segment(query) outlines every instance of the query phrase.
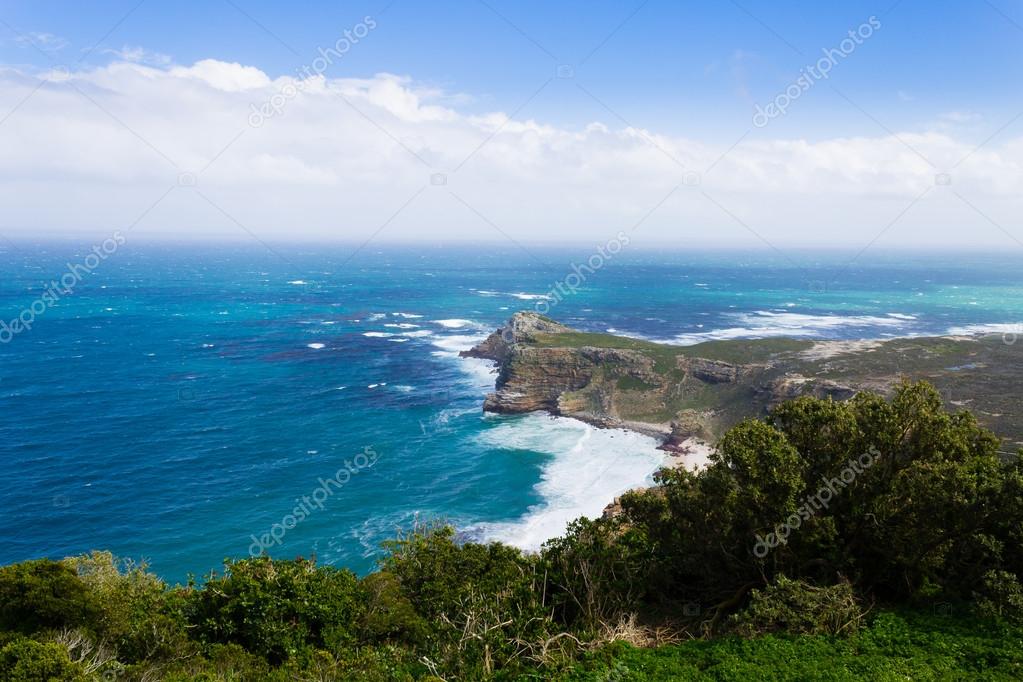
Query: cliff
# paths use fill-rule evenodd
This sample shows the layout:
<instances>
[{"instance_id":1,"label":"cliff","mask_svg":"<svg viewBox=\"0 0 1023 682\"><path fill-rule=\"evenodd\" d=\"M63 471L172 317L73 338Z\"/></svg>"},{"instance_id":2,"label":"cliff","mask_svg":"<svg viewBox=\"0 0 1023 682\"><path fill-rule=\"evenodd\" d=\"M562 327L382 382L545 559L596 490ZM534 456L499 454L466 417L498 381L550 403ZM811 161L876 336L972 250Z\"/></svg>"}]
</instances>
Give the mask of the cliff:
<instances>
[{"instance_id":1,"label":"cliff","mask_svg":"<svg viewBox=\"0 0 1023 682\"><path fill-rule=\"evenodd\" d=\"M624 427L662 437L669 450L691 437L712 442L731 426L745 418L765 416L778 403L802 395L848 399L863 389L888 394L901 380L928 380L938 388L950 409L969 408L987 426L1007 440L1006 449L1013 450L1023 443L1023 408L1017 396L1023 381L1023 344L1007 344L998 336L911 338L880 341L813 341L778 338L771 339L714 341L691 346L674 346L605 334L580 332L533 312L519 312L484 341L461 355L493 360L500 366L495 391L485 398L484 410L497 413L521 413L541 410L608 427Z\"/></svg>"}]
</instances>

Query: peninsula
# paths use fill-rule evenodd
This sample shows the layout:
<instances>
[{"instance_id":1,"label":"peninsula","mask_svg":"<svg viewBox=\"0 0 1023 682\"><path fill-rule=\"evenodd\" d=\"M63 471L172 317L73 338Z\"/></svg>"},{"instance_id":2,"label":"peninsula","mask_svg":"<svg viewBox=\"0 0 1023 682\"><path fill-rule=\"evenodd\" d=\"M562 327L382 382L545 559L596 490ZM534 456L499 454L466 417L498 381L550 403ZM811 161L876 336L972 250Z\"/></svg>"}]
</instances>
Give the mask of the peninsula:
<instances>
[{"instance_id":1,"label":"peninsula","mask_svg":"<svg viewBox=\"0 0 1023 682\"><path fill-rule=\"evenodd\" d=\"M927 380L939 390L949 411L969 409L987 427L1003 439L1004 452L1014 452L1023 442L1023 403L1015 392L1023 382L1023 343L1011 343L1000 335L918 337L855 341L820 341L785 338L711 341L689 346L670 345L616 335L578 331L534 312L518 312L502 327L461 356L495 360L499 371L494 392L485 397L484 410L496 413L522 413L538 411L579 419L602 427L630 429L661 438L665 450L678 450L692 439L712 442L743 419L763 416L780 403L802 395L843 400L865 390L889 396L903 381Z\"/></svg>"}]
</instances>

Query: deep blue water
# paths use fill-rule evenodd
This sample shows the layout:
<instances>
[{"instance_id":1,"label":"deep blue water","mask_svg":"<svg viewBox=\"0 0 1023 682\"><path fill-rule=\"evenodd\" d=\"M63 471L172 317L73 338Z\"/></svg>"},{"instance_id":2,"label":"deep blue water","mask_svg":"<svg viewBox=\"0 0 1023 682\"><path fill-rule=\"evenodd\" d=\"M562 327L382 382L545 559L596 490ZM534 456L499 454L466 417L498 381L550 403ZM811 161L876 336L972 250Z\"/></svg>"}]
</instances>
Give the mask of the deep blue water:
<instances>
[{"instance_id":1,"label":"deep blue water","mask_svg":"<svg viewBox=\"0 0 1023 682\"><path fill-rule=\"evenodd\" d=\"M965 328L1021 331L1023 299L1018 258L1007 255L870 254L850 265L852 254L624 251L587 277L577 292L555 300L539 299L595 251L589 248L420 247L372 246L350 259L352 246L274 248L282 258L259 247L135 245L129 242L0 349L0 564L41 556L59 557L99 548L148 561L171 582L216 568L224 557L247 555L256 539L278 526L273 556L310 555L363 572L372 568L381 542L418 519L445 518L475 537L498 538L533 547L579 513L596 513L614 494L644 481L661 460L651 441L633 434L594 431L578 423L536 415L508 418L481 415L480 402L493 380L483 362L458 360L456 352L482 337L514 312L545 302L550 315L576 327L686 343L708 338L787 334L829 339L940 333ZM87 253L83 247L50 243L0 251L0 317L9 323ZM349 472L324 486L348 461Z\"/></svg>"}]
</instances>

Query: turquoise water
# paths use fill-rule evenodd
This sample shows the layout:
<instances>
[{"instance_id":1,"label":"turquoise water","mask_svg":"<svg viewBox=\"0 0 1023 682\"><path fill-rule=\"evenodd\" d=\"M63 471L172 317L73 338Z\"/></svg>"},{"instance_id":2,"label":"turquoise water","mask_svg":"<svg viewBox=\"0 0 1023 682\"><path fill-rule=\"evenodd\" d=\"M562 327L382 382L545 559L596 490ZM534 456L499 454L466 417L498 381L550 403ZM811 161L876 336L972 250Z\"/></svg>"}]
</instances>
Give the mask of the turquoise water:
<instances>
[{"instance_id":1,"label":"turquoise water","mask_svg":"<svg viewBox=\"0 0 1023 682\"><path fill-rule=\"evenodd\" d=\"M589 248L562 249L370 247L348 261L352 247L276 248L281 257L257 247L138 246L129 242L0 348L0 563L107 548L120 555L146 559L171 582L218 567L222 559L266 548L274 556L310 555L363 572L372 569L382 541L418 520L447 519L472 538L496 538L533 548L579 514L595 514L617 493L644 482L663 460L650 439L538 415L499 417L482 415L480 403L494 378L486 364L456 356L517 310L541 305L553 317L580 328L676 342L785 334L822 338L880 337L974 329L1021 332L1023 299L1017 259L1000 255L876 255L848 265L852 254L677 253L625 250L585 277L574 293L541 298L595 252ZM8 249L0 255L0 317L10 323L87 251L52 242Z\"/></svg>"}]
</instances>

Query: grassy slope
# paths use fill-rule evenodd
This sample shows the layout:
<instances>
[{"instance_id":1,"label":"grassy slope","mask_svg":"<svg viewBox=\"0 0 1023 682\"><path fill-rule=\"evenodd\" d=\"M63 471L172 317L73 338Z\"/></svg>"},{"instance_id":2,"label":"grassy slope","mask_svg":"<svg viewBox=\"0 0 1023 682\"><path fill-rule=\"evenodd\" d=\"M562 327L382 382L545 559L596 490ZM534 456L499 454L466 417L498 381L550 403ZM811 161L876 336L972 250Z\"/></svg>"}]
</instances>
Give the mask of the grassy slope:
<instances>
[{"instance_id":1,"label":"grassy slope","mask_svg":"<svg viewBox=\"0 0 1023 682\"><path fill-rule=\"evenodd\" d=\"M991 621L909 612L882 612L864 632L847 640L821 636L767 636L750 640L731 638L704 641L699 640L651 649L638 649L620 643L590 655L579 668L561 678L565 682L602 679L608 682L639 682L696 680L1023 680L1023 627L997 624Z\"/></svg>"}]
</instances>

